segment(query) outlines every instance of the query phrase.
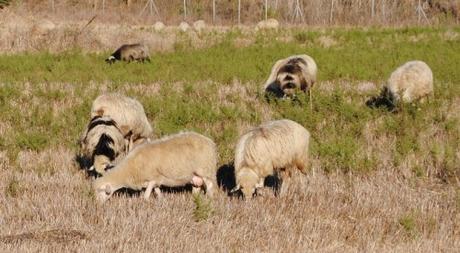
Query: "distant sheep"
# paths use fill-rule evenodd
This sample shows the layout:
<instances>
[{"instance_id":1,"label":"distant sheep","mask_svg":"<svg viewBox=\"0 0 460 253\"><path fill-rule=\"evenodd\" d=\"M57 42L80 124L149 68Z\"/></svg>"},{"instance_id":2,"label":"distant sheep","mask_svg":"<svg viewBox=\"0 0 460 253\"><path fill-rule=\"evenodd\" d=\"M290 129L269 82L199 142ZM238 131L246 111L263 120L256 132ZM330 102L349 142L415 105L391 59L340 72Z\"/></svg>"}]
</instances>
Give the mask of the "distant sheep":
<instances>
[{"instance_id":1,"label":"distant sheep","mask_svg":"<svg viewBox=\"0 0 460 253\"><path fill-rule=\"evenodd\" d=\"M105 201L116 191L121 188L128 188L136 190L140 190L146 188L144 198L148 200L153 188L158 197L160 193L159 186L165 186L172 187L190 184L194 187L194 192L204 188L207 195L212 195L214 190L217 185L216 181L217 159L216 145L212 140L202 135L192 132L183 132L154 141L148 142L139 146L131 152L116 166L102 177L95 180L93 185L97 198L101 201Z\"/></svg>"},{"instance_id":2,"label":"distant sheep","mask_svg":"<svg viewBox=\"0 0 460 253\"><path fill-rule=\"evenodd\" d=\"M401 100L405 103L410 103L418 100L422 101L429 95L433 93L433 74L429 66L424 61L409 61L395 70L391 75L386 84L383 88L380 96L372 98L366 102L367 105L373 107L386 106L390 109L394 109Z\"/></svg>"},{"instance_id":3,"label":"distant sheep","mask_svg":"<svg viewBox=\"0 0 460 253\"><path fill-rule=\"evenodd\" d=\"M153 131L142 106L137 100L115 93L109 93L97 97L93 102L90 115L91 120L80 141L81 147L84 155L92 160L93 164L91 169L95 169L99 174L104 174L106 169L111 166L111 163L118 155L123 154L130 150L136 145L145 141L153 135Z\"/></svg>"},{"instance_id":4,"label":"distant sheep","mask_svg":"<svg viewBox=\"0 0 460 253\"><path fill-rule=\"evenodd\" d=\"M141 44L137 43L139 44L127 44L123 45L119 48L112 54L106 60L107 63L111 64L118 60L119 61L123 61L130 62L135 61L142 62L146 61L150 62L149 50L148 49L145 45Z\"/></svg>"},{"instance_id":5,"label":"distant sheep","mask_svg":"<svg viewBox=\"0 0 460 253\"><path fill-rule=\"evenodd\" d=\"M279 23L276 19L270 18L271 19L264 20L259 22L256 26L256 31L260 30L264 30L273 29L275 30L279 28Z\"/></svg>"},{"instance_id":6,"label":"distant sheep","mask_svg":"<svg viewBox=\"0 0 460 253\"><path fill-rule=\"evenodd\" d=\"M265 123L249 131L240 138L236 146L234 165L235 169L236 186L232 191L241 190L245 197L250 197L255 193L257 188L262 188L266 177L282 170L289 176L291 171L295 167L305 174L309 163L308 155L310 135L308 131L301 125L293 121L284 119Z\"/></svg>"},{"instance_id":7,"label":"distant sheep","mask_svg":"<svg viewBox=\"0 0 460 253\"><path fill-rule=\"evenodd\" d=\"M308 91L311 99L311 89L316 82L317 74L317 66L313 58L307 55L295 55L284 59L278 60L272 68L270 75L264 85L264 91L270 94L272 94L279 98L282 97L295 95L295 91L299 89L305 92Z\"/></svg>"}]
</instances>

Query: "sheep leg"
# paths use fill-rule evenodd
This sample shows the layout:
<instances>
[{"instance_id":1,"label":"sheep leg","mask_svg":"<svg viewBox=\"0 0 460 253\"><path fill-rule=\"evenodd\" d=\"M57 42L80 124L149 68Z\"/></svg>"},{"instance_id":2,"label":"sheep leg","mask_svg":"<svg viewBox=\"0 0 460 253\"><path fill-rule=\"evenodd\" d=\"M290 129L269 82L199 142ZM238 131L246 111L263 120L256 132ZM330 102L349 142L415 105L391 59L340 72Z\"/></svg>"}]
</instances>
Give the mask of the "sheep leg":
<instances>
[{"instance_id":1,"label":"sheep leg","mask_svg":"<svg viewBox=\"0 0 460 253\"><path fill-rule=\"evenodd\" d=\"M279 195L282 196L286 195L287 190L288 192L289 186L289 181L287 177L283 177L282 180L281 186L279 190Z\"/></svg>"},{"instance_id":2,"label":"sheep leg","mask_svg":"<svg viewBox=\"0 0 460 253\"><path fill-rule=\"evenodd\" d=\"M213 197L214 193L214 184L212 180L208 178L203 178L206 189L206 195L211 196L209 197Z\"/></svg>"},{"instance_id":3,"label":"sheep leg","mask_svg":"<svg viewBox=\"0 0 460 253\"><path fill-rule=\"evenodd\" d=\"M157 198L162 198L162 194L160 188L159 187L155 187L154 190L155 194Z\"/></svg>"},{"instance_id":4,"label":"sheep leg","mask_svg":"<svg viewBox=\"0 0 460 253\"><path fill-rule=\"evenodd\" d=\"M309 90L308 89L309 96L310 110L312 110L312 93L311 86Z\"/></svg>"},{"instance_id":5,"label":"sheep leg","mask_svg":"<svg viewBox=\"0 0 460 253\"><path fill-rule=\"evenodd\" d=\"M134 139L133 135L130 135L128 147L128 152L132 150L134 143L133 139Z\"/></svg>"},{"instance_id":6,"label":"sheep leg","mask_svg":"<svg viewBox=\"0 0 460 253\"><path fill-rule=\"evenodd\" d=\"M150 181L147 186L146 189L144 196L144 199L147 200L148 200L153 189L155 185L155 182L154 181ZM155 191L156 193L156 189L155 187Z\"/></svg>"},{"instance_id":7,"label":"sheep leg","mask_svg":"<svg viewBox=\"0 0 460 253\"><path fill-rule=\"evenodd\" d=\"M296 162L296 166L301 173L305 175L307 174L308 157L306 156L304 157L298 161Z\"/></svg>"}]
</instances>

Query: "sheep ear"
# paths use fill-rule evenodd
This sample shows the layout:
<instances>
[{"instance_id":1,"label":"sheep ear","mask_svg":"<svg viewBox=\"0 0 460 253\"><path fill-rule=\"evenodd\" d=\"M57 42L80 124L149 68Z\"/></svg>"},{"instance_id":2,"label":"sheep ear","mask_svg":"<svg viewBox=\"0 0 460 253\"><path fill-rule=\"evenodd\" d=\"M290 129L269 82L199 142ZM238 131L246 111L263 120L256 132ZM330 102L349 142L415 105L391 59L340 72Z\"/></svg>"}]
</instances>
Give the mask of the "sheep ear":
<instances>
[{"instance_id":1,"label":"sheep ear","mask_svg":"<svg viewBox=\"0 0 460 253\"><path fill-rule=\"evenodd\" d=\"M119 126L121 127L119 128L121 132L124 137L125 138L130 137L128 136L132 135L132 131L130 130L129 126L125 125L121 125L123 126Z\"/></svg>"},{"instance_id":2,"label":"sheep ear","mask_svg":"<svg viewBox=\"0 0 460 253\"><path fill-rule=\"evenodd\" d=\"M95 114L100 117L104 115L104 109L102 108L98 110L97 110Z\"/></svg>"},{"instance_id":3,"label":"sheep ear","mask_svg":"<svg viewBox=\"0 0 460 253\"><path fill-rule=\"evenodd\" d=\"M239 190L240 190L241 186L239 185L235 186L230 192L231 193L233 193Z\"/></svg>"},{"instance_id":4,"label":"sheep ear","mask_svg":"<svg viewBox=\"0 0 460 253\"><path fill-rule=\"evenodd\" d=\"M109 184L106 184L105 187L105 192L107 195L111 194L111 188Z\"/></svg>"}]
</instances>

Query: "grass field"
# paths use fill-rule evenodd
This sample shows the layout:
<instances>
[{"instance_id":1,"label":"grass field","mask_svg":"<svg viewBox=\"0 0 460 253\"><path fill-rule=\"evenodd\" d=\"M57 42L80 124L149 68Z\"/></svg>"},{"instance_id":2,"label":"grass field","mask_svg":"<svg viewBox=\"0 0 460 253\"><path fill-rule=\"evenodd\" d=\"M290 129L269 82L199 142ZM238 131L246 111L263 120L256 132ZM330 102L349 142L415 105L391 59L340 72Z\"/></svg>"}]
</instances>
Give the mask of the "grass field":
<instances>
[{"instance_id":1,"label":"grass field","mask_svg":"<svg viewBox=\"0 0 460 253\"><path fill-rule=\"evenodd\" d=\"M460 246L460 28L355 29L288 30L250 34L234 31L221 35L216 43L212 33L201 35L203 41L210 40L209 46L196 48L187 34L179 34L172 51L155 53L150 64L124 64L106 65L103 60L110 52L90 53L75 48L61 53L36 52L0 55L0 187L0 251L154 251L208 251L239 252L255 251L382 252L456 252ZM216 198L194 197L189 192L171 193L161 200L145 201L139 197L122 194L101 205L96 203L90 187L91 179L76 165L77 139L88 122L91 101L105 91L116 91L135 97L142 103L158 137L186 129L200 132L214 139L219 149L219 175L230 180L233 149L239 135L248 129L266 120L288 118L299 122L311 132L311 170L307 176L296 175L285 194L276 199L267 188L263 196L249 202L227 197L225 184ZM369 109L363 103L376 93L394 69L405 62L414 59L424 60L432 68L435 78L435 96L428 103L407 105L398 113ZM285 101L267 102L260 89L276 59L306 52L315 59L319 68L319 81L314 88L313 109L305 96L300 95L300 102Z\"/></svg>"}]
</instances>

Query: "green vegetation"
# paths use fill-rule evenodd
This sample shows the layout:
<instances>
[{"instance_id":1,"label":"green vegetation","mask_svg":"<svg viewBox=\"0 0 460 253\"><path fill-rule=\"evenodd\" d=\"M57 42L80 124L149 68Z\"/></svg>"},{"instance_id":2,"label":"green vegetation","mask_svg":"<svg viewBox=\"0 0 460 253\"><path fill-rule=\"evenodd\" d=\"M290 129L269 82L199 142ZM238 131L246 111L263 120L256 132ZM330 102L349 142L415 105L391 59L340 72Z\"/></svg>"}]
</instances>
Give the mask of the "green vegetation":
<instances>
[{"instance_id":1,"label":"green vegetation","mask_svg":"<svg viewBox=\"0 0 460 253\"><path fill-rule=\"evenodd\" d=\"M236 45L239 38L248 38L244 33L231 32L219 43L208 48L190 49L186 33L182 44L177 44L175 52L159 53L152 57L152 64L118 63L110 66L104 63L105 54L87 54L75 50L56 55L44 52L0 56L0 116L5 133L0 139L0 146L15 154L20 150L40 151L50 147L64 145L76 149L76 143L88 120L91 101L99 94L107 90L122 92L135 97L142 102L158 137L185 129L195 130L212 137L219 146L220 164L231 162L235 143L241 132L268 119L290 118L304 125L312 134L311 157L318 160L320 168L326 171L336 170L362 172L371 171L388 165L412 171L418 176L429 174L448 180L459 174L458 151L460 147L459 111L460 77L460 39L445 39L446 28L407 28L402 29L351 30L335 29L323 31L281 31L277 33L257 33L251 45L243 47ZM377 89L395 68L406 61L415 59L424 60L432 67L435 77L435 98L424 104L407 105L398 113L369 109L364 104L366 99L378 93ZM301 94L298 101L267 101L260 91L260 86L268 75L272 65L278 58L305 52L317 60L319 68L319 81L313 91L312 111L307 97ZM359 90L360 84L371 81L375 83L377 88L368 90ZM321 42L325 38L335 41L333 46L325 46ZM448 31L460 33L460 27Z\"/></svg>"},{"instance_id":2,"label":"green vegetation","mask_svg":"<svg viewBox=\"0 0 460 253\"><path fill-rule=\"evenodd\" d=\"M209 200L204 199L202 195L200 194L193 194L193 201L195 205L195 207L193 211L193 215L196 222L203 221L207 220L207 219L213 215L214 211L211 205L211 201L208 199Z\"/></svg>"},{"instance_id":3,"label":"green vegetation","mask_svg":"<svg viewBox=\"0 0 460 253\"><path fill-rule=\"evenodd\" d=\"M404 29L373 29L364 31L359 29L333 29L322 32L294 30L277 33L258 33L253 44L246 47L234 47L235 41L240 37L253 39L254 35L244 35L237 31L228 33L218 44L209 48L191 50L190 38L185 34L181 36L181 42L176 43L176 52L156 53L151 64L116 64L111 66L103 63L109 52L102 54L84 54L75 50L56 55L44 52L0 56L0 75L2 82L54 82L58 81L71 82L102 82L108 80L118 84L129 83L146 83L156 81L166 82L211 80L226 84L236 78L242 81L263 81L275 60L290 54L307 53L316 60L320 68L319 79L324 81L340 79L353 80L382 80L397 66L408 60L419 59L427 62L432 67L438 81L453 82L460 79L458 68L458 61L460 57L458 38L451 40L444 38L447 31L460 32L460 28L406 28ZM329 38L337 43L332 47L325 47L319 42L324 38ZM280 39L284 37L294 37L287 42ZM274 41L273 36L281 38Z\"/></svg>"},{"instance_id":4,"label":"green vegetation","mask_svg":"<svg viewBox=\"0 0 460 253\"><path fill-rule=\"evenodd\" d=\"M19 183L19 181L15 178L13 177L8 183L5 190L5 195L11 197L15 198L21 194L23 190Z\"/></svg>"}]
</instances>

